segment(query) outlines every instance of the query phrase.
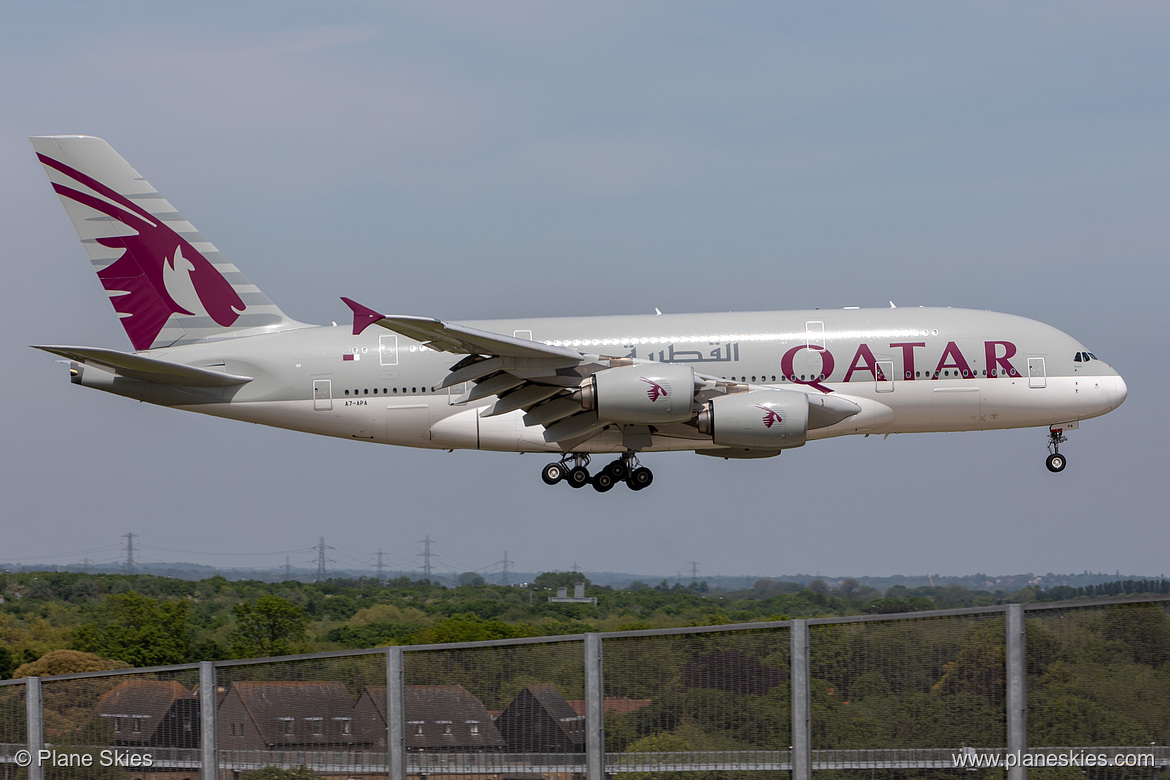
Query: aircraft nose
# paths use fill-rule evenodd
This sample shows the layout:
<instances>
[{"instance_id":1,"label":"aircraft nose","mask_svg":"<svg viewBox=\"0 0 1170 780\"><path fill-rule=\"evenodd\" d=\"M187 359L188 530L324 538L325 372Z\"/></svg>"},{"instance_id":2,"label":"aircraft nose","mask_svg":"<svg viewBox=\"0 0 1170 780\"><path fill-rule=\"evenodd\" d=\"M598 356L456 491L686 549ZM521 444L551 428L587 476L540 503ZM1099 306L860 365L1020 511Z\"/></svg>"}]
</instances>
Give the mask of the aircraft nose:
<instances>
[{"instance_id":1,"label":"aircraft nose","mask_svg":"<svg viewBox=\"0 0 1170 780\"><path fill-rule=\"evenodd\" d=\"M1109 400L1109 409L1115 409L1121 405L1126 399L1128 390L1125 382L1120 375L1115 375L1107 379L1111 380L1106 385L1106 393Z\"/></svg>"}]
</instances>

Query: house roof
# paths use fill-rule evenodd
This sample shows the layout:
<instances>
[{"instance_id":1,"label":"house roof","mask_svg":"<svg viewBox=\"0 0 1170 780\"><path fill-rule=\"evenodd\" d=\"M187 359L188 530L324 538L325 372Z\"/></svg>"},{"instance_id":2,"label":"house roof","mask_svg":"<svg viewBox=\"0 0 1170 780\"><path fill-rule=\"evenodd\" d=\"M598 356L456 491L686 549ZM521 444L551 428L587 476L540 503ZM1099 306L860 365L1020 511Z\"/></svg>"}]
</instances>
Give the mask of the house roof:
<instances>
[{"instance_id":1,"label":"house roof","mask_svg":"<svg viewBox=\"0 0 1170 780\"><path fill-rule=\"evenodd\" d=\"M267 744L287 744L290 740L284 729L284 722L290 719L301 720L317 719L330 720L351 718L354 700L342 682L302 682L268 681L256 682L232 681L228 696L233 692L238 696ZM309 741L328 741L328 735L322 734L318 740L315 734ZM302 737L297 739L298 743L307 741Z\"/></svg>"},{"instance_id":2,"label":"house roof","mask_svg":"<svg viewBox=\"0 0 1170 780\"><path fill-rule=\"evenodd\" d=\"M542 711L549 721L574 745L584 745L585 740L584 725L584 716L577 713L563 696L555 685L547 683L527 685L507 707L500 717L500 721L508 721L511 728L512 721L521 722L532 718L535 713L530 703L535 703L537 711Z\"/></svg>"},{"instance_id":3,"label":"house roof","mask_svg":"<svg viewBox=\"0 0 1170 780\"><path fill-rule=\"evenodd\" d=\"M620 697L605 697L603 705L603 713L607 716L621 716L641 709L648 706L652 703L652 699L635 699ZM567 702L579 716L585 717L586 713L586 700L567 700Z\"/></svg>"},{"instance_id":4,"label":"house roof","mask_svg":"<svg viewBox=\"0 0 1170 780\"><path fill-rule=\"evenodd\" d=\"M404 738L408 748L429 749L464 747L478 747L503 748L504 742L483 703L460 685L413 685L404 687L403 698L405 727ZM368 697L382 721L386 723L386 686L366 686L363 690L362 698Z\"/></svg>"},{"instance_id":5,"label":"house roof","mask_svg":"<svg viewBox=\"0 0 1170 780\"><path fill-rule=\"evenodd\" d=\"M98 702L96 710L103 717L141 718L140 739L147 740L159 727L176 700L195 699L194 694L176 681L132 679L121 682L105 694Z\"/></svg>"}]
</instances>

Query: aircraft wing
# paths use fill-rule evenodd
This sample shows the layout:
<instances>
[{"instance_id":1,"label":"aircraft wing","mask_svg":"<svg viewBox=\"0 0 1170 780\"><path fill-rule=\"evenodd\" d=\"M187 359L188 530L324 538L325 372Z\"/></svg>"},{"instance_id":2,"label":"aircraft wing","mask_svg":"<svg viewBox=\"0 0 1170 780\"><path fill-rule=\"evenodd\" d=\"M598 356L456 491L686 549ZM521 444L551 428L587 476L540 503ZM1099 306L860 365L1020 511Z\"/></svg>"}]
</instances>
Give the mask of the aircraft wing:
<instances>
[{"instance_id":1,"label":"aircraft wing","mask_svg":"<svg viewBox=\"0 0 1170 780\"><path fill-rule=\"evenodd\" d=\"M201 368L114 350L88 347L56 346L33 346L38 349L81 363L98 366L115 374L152 383L188 387L230 387L251 382L251 377L234 375L206 368Z\"/></svg>"},{"instance_id":2,"label":"aircraft wing","mask_svg":"<svg viewBox=\"0 0 1170 780\"><path fill-rule=\"evenodd\" d=\"M399 333L435 349L456 354L474 354L507 358L534 359L584 360L584 355L576 350L548 345L424 317L398 315L392 316L382 315L348 298L341 298L354 312L353 334L358 335L371 324Z\"/></svg>"},{"instance_id":3,"label":"aircraft wing","mask_svg":"<svg viewBox=\"0 0 1170 780\"><path fill-rule=\"evenodd\" d=\"M600 433L610 423L585 410L573 394L592 373L611 367L620 359L596 355L423 317L399 315L384 315L347 298L341 298L354 313L353 334L358 335L371 325L379 326L421 342L437 350L466 356L451 367L451 371L435 389L439 390L467 383L472 384L465 400L472 401L497 396L496 402L481 414L489 417L519 410L525 412L525 425L544 425L546 441L555 441L568 449Z\"/></svg>"}]
</instances>

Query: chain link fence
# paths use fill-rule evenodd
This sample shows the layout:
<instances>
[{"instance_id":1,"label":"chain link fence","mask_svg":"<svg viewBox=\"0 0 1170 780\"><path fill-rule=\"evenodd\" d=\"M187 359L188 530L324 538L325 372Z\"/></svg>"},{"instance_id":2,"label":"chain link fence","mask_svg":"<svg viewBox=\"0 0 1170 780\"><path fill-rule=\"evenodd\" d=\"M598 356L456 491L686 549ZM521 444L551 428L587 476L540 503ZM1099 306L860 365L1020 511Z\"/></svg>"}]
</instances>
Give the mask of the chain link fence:
<instances>
[{"instance_id":1,"label":"chain link fence","mask_svg":"<svg viewBox=\"0 0 1170 780\"><path fill-rule=\"evenodd\" d=\"M1055 605L1018 605L889 616L813 620L392 648L5 681L0 686L0 780L305 780L309 779L602 780L606 775L627 780L792 777L938 778L1023 776L1022 762L1036 780L1155 780L1170 762L1170 598ZM1119 756L1149 756L1149 763L1119 765ZM1100 765L1084 766L1084 756L1107 756ZM1072 756L1071 764L1043 763L1059 755Z\"/></svg>"},{"instance_id":2,"label":"chain link fence","mask_svg":"<svg viewBox=\"0 0 1170 780\"><path fill-rule=\"evenodd\" d=\"M812 744L814 751L849 751L864 751L1006 745L1005 621L1002 612L886 620L862 620L850 622L809 621ZM822 754L821 763L832 763L831 756Z\"/></svg>"},{"instance_id":3,"label":"chain link fence","mask_svg":"<svg viewBox=\"0 0 1170 780\"><path fill-rule=\"evenodd\" d=\"M1027 724L1029 743L1058 749L1076 745L1092 755L1112 756L1126 753L1131 746L1147 748L1163 764L1170 732L1170 601L1134 602L1030 609L1026 620L1028 716ZM1082 768L1076 780L1124 780L1153 776L1148 768L1095 766ZM1069 772L1046 768L1033 771L1037 780L1071 777Z\"/></svg>"},{"instance_id":4,"label":"chain link fence","mask_svg":"<svg viewBox=\"0 0 1170 780\"><path fill-rule=\"evenodd\" d=\"M25 680L0 681L0 779L5 780L14 780L18 771L15 754L19 751L28 749L26 687Z\"/></svg>"},{"instance_id":5,"label":"chain link fence","mask_svg":"<svg viewBox=\"0 0 1170 780\"><path fill-rule=\"evenodd\" d=\"M280 778L279 769L302 769L305 776L355 776L386 777L386 715L377 706L385 703L387 672L386 651L363 651L273 660L216 663L216 746L220 776L229 778L274 775Z\"/></svg>"},{"instance_id":6,"label":"chain link fence","mask_svg":"<svg viewBox=\"0 0 1170 780\"><path fill-rule=\"evenodd\" d=\"M579 774L584 770L585 732L585 673L584 644L580 636L560 641L539 640L464 647L439 646L404 652L403 737L407 775L422 777L462 777L469 774L498 773L512 777L538 777L547 774Z\"/></svg>"},{"instance_id":7,"label":"chain link fence","mask_svg":"<svg viewBox=\"0 0 1170 780\"><path fill-rule=\"evenodd\" d=\"M777 624L750 630L697 630L686 632L653 632L605 636L603 644L604 668L604 735L608 770L649 777L668 772L737 772L766 765L778 771L788 763L790 738L790 633L787 625Z\"/></svg>"}]
</instances>

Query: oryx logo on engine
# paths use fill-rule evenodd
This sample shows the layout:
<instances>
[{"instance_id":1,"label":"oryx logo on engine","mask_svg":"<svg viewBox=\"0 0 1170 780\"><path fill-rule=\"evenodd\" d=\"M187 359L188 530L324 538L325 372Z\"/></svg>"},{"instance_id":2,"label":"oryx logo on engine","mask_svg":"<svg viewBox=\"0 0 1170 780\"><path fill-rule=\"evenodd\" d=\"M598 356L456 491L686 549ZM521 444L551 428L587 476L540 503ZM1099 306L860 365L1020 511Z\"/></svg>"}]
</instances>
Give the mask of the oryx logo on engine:
<instances>
[{"instance_id":1,"label":"oryx logo on engine","mask_svg":"<svg viewBox=\"0 0 1170 780\"><path fill-rule=\"evenodd\" d=\"M650 385L647 394L651 402L654 402L661 398L670 396L668 390L662 385L652 380L645 377L641 377L641 381L645 382Z\"/></svg>"},{"instance_id":2,"label":"oryx logo on engine","mask_svg":"<svg viewBox=\"0 0 1170 780\"><path fill-rule=\"evenodd\" d=\"M775 424L782 423L783 420L777 412L765 406L757 404L757 408L762 409L765 413L763 416L762 420L766 428L771 429Z\"/></svg>"}]
</instances>

